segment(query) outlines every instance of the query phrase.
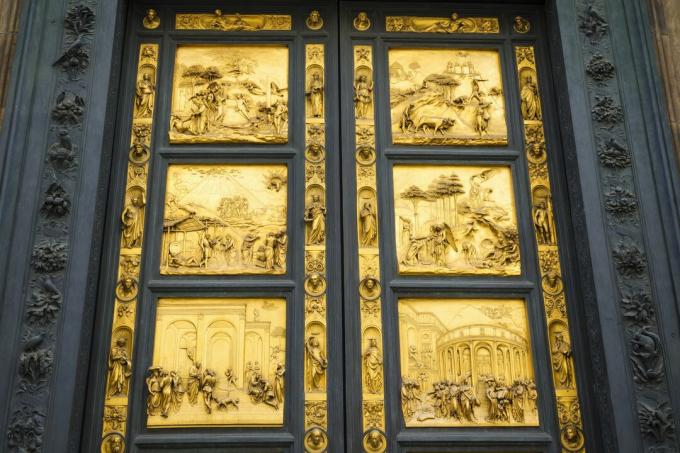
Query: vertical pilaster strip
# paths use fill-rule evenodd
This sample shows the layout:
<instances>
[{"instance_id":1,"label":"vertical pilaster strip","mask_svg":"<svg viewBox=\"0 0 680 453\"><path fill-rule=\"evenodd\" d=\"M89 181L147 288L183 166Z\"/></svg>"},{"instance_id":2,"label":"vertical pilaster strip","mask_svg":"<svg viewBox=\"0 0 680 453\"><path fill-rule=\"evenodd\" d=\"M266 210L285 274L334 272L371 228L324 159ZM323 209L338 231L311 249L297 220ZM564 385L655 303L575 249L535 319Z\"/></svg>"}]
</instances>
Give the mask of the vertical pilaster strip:
<instances>
[{"instance_id":1,"label":"vertical pilaster strip","mask_svg":"<svg viewBox=\"0 0 680 453\"><path fill-rule=\"evenodd\" d=\"M151 141L159 46L155 44L140 44L135 90L132 125L128 162L124 208L121 214L121 231L117 279L112 327L111 348L108 363L108 369L103 420L102 449L106 444L110 451L126 451L125 439L132 369L133 344L138 297L141 292L140 283L140 269L145 221L145 208L149 165L152 154Z\"/></svg>"},{"instance_id":2,"label":"vertical pilaster strip","mask_svg":"<svg viewBox=\"0 0 680 453\"><path fill-rule=\"evenodd\" d=\"M547 159L548 151L546 146L540 95L538 88L538 83L534 48L530 46L517 46L515 50L521 101L526 156L528 165L532 205L532 217L538 252L543 300L545 310L552 368L554 396L556 400L560 430L560 440L564 452L585 452L585 440L581 416L570 336L562 272L560 265L560 257Z\"/></svg>"},{"instance_id":3,"label":"vertical pilaster strip","mask_svg":"<svg viewBox=\"0 0 680 453\"><path fill-rule=\"evenodd\" d=\"M360 303L361 337L361 357L357 357L362 363L362 387L363 445L364 451L373 453L386 452L384 392L383 344L380 272L377 191L377 176L373 84L374 79L372 45L355 45L354 50L354 100L355 104L356 184L357 246L359 253L359 283L358 290Z\"/></svg>"},{"instance_id":4,"label":"vertical pilaster strip","mask_svg":"<svg viewBox=\"0 0 680 453\"><path fill-rule=\"evenodd\" d=\"M304 284L305 296L305 362L304 366L305 384L305 448L308 453L325 452L329 445L328 432L327 381L326 371L328 365L326 355L328 339L327 332L327 308L326 235L326 225L317 223L326 221L326 155L325 106L325 46L321 44L305 44L305 220L307 224L305 244L305 280Z\"/></svg>"}]
</instances>

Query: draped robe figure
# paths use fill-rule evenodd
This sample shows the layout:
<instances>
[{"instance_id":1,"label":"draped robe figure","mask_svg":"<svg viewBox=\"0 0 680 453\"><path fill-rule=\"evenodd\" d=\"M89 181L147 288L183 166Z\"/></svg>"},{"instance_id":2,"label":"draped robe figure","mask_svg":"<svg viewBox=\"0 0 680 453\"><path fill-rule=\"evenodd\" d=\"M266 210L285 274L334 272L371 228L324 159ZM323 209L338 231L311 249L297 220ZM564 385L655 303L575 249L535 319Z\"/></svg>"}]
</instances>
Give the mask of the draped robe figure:
<instances>
[{"instance_id":1,"label":"draped robe figure","mask_svg":"<svg viewBox=\"0 0 680 453\"><path fill-rule=\"evenodd\" d=\"M112 396L124 393L128 380L132 373L131 370L131 362L129 359L125 338L118 338L115 345L111 350L108 367L110 371L109 386L109 395Z\"/></svg>"},{"instance_id":2,"label":"draped robe figure","mask_svg":"<svg viewBox=\"0 0 680 453\"><path fill-rule=\"evenodd\" d=\"M124 209L121 217L123 232L123 246L126 248L140 247L143 232L144 220L144 207L145 203L142 196L133 196L130 203Z\"/></svg>"},{"instance_id":3,"label":"draped robe figure","mask_svg":"<svg viewBox=\"0 0 680 453\"><path fill-rule=\"evenodd\" d=\"M524 120L541 120L541 103L538 92L538 89L531 76L527 76L524 81L521 91L521 109Z\"/></svg>"},{"instance_id":4,"label":"draped robe figure","mask_svg":"<svg viewBox=\"0 0 680 453\"><path fill-rule=\"evenodd\" d=\"M360 212L361 232L361 244L364 246L374 246L377 236L377 221L375 211L370 202L365 202Z\"/></svg>"},{"instance_id":5,"label":"draped robe figure","mask_svg":"<svg viewBox=\"0 0 680 453\"><path fill-rule=\"evenodd\" d=\"M314 73L310 82L308 93L309 98L311 106L311 112L313 117L322 117L324 109L324 101L323 97L324 93L324 86L320 76L318 73Z\"/></svg>"},{"instance_id":6,"label":"draped robe figure","mask_svg":"<svg viewBox=\"0 0 680 453\"><path fill-rule=\"evenodd\" d=\"M552 360L552 366L557 383L561 388L569 388L573 387L573 374L571 356L571 346L565 341L562 333L556 333L554 337L554 341L551 352Z\"/></svg>"},{"instance_id":7,"label":"draped robe figure","mask_svg":"<svg viewBox=\"0 0 680 453\"><path fill-rule=\"evenodd\" d=\"M369 340L369 345L364 354L364 373L365 371L364 379L366 387L369 393L379 393L382 389L382 366L383 360L377 345L377 340L373 338Z\"/></svg>"},{"instance_id":8,"label":"draped robe figure","mask_svg":"<svg viewBox=\"0 0 680 453\"><path fill-rule=\"evenodd\" d=\"M313 195L311 204L307 209L305 215L305 221L310 224L310 229L308 239L308 243L314 245L323 243L325 239L325 223L326 209L320 199L320 195Z\"/></svg>"},{"instance_id":9,"label":"draped robe figure","mask_svg":"<svg viewBox=\"0 0 680 453\"><path fill-rule=\"evenodd\" d=\"M327 368L328 363L324 353L321 349L319 341L315 336L310 336L305 345L308 364L308 371L309 375L308 384L310 389L319 389Z\"/></svg>"},{"instance_id":10,"label":"draped robe figure","mask_svg":"<svg viewBox=\"0 0 680 453\"><path fill-rule=\"evenodd\" d=\"M148 117L152 116L153 110L153 95L155 90L155 86L151 80L150 74L143 74L142 79L137 82L135 96L135 110L138 117Z\"/></svg>"},{"instance_id":11,"label":"draped robe figure","mask_svg":"<svg viewBox=\"0 0 680 453\"><path fill-rule=\"evenodd\" d=\"M195 405L197 402L198 394L200 390L202 373L201 372L201 363L195 362L190 369L189 373L188 382L187 395L188 393L188 399L191 405Z\"/></svg>"}]
</instances>

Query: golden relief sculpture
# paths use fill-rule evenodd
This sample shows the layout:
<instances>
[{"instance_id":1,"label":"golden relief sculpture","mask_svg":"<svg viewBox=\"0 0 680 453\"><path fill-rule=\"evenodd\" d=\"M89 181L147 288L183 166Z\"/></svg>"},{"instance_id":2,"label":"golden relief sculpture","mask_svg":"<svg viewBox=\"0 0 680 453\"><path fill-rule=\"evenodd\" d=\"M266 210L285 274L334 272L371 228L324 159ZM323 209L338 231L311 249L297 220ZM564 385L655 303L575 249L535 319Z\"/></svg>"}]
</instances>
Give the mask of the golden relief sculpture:
<instances>
[{"instance_id":1,"label":"golden relief sculpture","mask_svg":"<svg viewBox=\"0 0 680 453\"><path fill-rule=\"evenodd\" d=\"M117 280L113 296L115 301L113 319L111 327L111 343L107 364L107 375L101 446L102 453L121 453L125 451L125 434L128 411L128 398L133 370L133 345L138 298L140 292L139 275L145 224L146 194L149 163L152 155L151 142L152 123L155 101L159 45L148 44L140 44L134 96L132 100L133 113L124 200L124 206L120 215L121 231L120 235Z\"/></svg>"},{"instance_id":2,"label":"golden relief sculpture","mask_svg":"<svg viewBox=\"0 0 680 453\"><path fill-rule=\"evenodd\" d=\"M173 164L168 167L162 245L161 274L285 274L288 245L287 232L287 168L285 164Z\"/></svg>"},{"instance_id":3,"label":"golden relief sculpture","mask_svg":"<svg viewBox=\"0 0 680 453\"><path fill-rule=\"evenodd\" d=\"M537 396L526 309L524 300L470 299L399 299L399 315L400 358L402 377L402 410L407 427L510 426L538 426Z\"/></svg>"},{"instance_id":4,"label":"golden relief sculpture","mask_svg":"<svg viewBox=\"0 0 680 453\"><path fill-rule=\"evenodd\" d=\"M143 26L148 29L155 29L159 27L160 23L160 19L155 9L149 8L143 20Z\"/></svg>"},{"instance_id":5,"label":"golden relief sculpture","mask_svg":"<svg viewBox=\"0 0 680 453\"><path fill-rule=\"evenodd\" d=\"M457 13L453 13L448 17L428 17L406 16L386 16L386 31L391 32L409 32L442 33L454 34L455 33L479 33L488 34L501 32L498 18L488 17L461 17Z\"/></svg>"},{"instance_id":6,"label":"golden relief sculpture","mask_svg":"<svg viewBox=\"0 0 680 453\"><path fill-rule=\"evenodd\" d=\"M406 274L487 275L520 275L520 251L510 166L426 165L407 165L399 164L394 166L394 200L397 253L400 273Z\"/></svg>"},{"instance_id":7,"label":"golden relief sculpture","mask_svg":"<svg viewBox=\"0 0 680 453\"><path fill-rule=\"evenodd\" d=\"M318 10L311 10L305 22L307 27L311 30L320 30L323 26L324 22L322 16Z\"/></svg>"},{"instance_id":8,"label":"golden relief sculpture","mask_svg":"<svg viewBox=\"0 0 680 453\"><path fill-rule=\"evenodd\" d=\"M326 198L326 178L325 83L325 45L311 43L305 45L305 206L303 219L305 223L305 278L303 286L305 297L304 363L305 435L303 440L306 453L319 453L326 452L329 444L328 432L327 403L328 381L327 313L326 244L327 239L326 228L327 213ZM324 25L318 11L312 11L307 20L307 26L314 30L319 29Z\"/></svg>"},{"instance_id":9,"label":"golden relief sculpture","mask_svg":"<svg viewBox=\"0 0 680 453\"><path fill-rule=\"evenodd\" d=\"M228 14L224 14L220 9L216 9L213 14L201 13L184 13L176 15L175 28L178 30L210 30L228 32L248 32L272 30L291 30L292 24L292 19L290 15L247 14L243 15L238 13Z\"/></svg>"},{"instance_id":10,"label":"golden relief sculpture","mask_svg":"<svg viewBox=\"0 0 680 453\"><path fill-rule=\"evenodd\" d=\"M169 138L171 143L286 143L288 139L288 47L276 45L181 45L176 50Z\"/></svg>"},{"instance_id":11,"label":"golden relief sculpture","mask_svg":"<svg viewBox=\"0 0 680 453\"><path fill-rule=\"evenodd\" d=\"M379 234L376 168L377 170L375 136L373 78L373 50L371 45L355 45L354 50L354 99L355 111L356 205L359 284L357 290L359 296L361 329L361 356L356 359L361 360L362 370L362 406L364 435L362 445L366 453L381 453L387 451L387 440L384 433L385 428L383 349L381 309L381 299L382 287L380 283ZM363 24L371 27L367 15L364 22L360 13L355 20L355 26Z\"/></svg>"},{"instance_id":12,"label":"golden relief sculpture","mask_svg":"<svg viewBox=\"0 0 680 453\"><path fill-rule=\"evenodd\" d=\"M353 24L354 28L358 31L364 31L368 30L371 26L371 22L369 18L367 13L361 10L353 20Z\"/></svg>"},{"instance_id":13,"label":"golden relief sculpture","mask_svg":"<svg viewBox=\"0 0 680 453\"><path fill-rule=\"evenodd\" d=\"M542 110L537 74L536 57L533 46L516 46L515 53L519 84L521 114L523 119L525 146L528 168L532 205L532 219L538 250L538 258L541 276L541 287L546 317L553 382L554 395L558 410L558 418L560 425L560 440L564 451L575 453L585 453L585 442L576 382L576 374L570 337L563 278L560 263L560 258L548 166Z\"/></svg>"},{"instance_id":14,"label":"golden relief sculpture","mask_svg":"<svg viewBox=\"0 0 680 453\"><path fill-rule=\"evenodd\" d=\"M221 298L197 299L161 298L157 304L153 362L147 373L147 427L255 425L277 426L283 424L283 408L285 391L286 323L286 299L239 299Z\"/></svg>"},{"instance_id":15,"label":"golden relief sculpture","mask_svg":"<svg viewBox=\"0 0 680 453\"><path fill-rule=\"evenodd\" d=\"M507 145L507 128L499 52L494 50L445 49L441 48L414 49L391 48L389 52L389 71L392 138L394 144L427 145Z\"/></svg>"}]
</instances>

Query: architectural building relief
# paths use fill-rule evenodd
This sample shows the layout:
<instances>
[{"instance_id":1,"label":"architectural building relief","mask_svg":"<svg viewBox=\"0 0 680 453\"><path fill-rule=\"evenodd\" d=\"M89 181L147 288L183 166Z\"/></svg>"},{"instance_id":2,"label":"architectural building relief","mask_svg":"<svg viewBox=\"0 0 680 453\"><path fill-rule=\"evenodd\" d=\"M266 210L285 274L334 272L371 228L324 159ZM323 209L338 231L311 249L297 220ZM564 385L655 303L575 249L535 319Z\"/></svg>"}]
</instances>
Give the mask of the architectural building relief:
<instances>
[{"instance_id":1,"label":"architectural building relief","mask_svg":"<svg viewBox=\"0 0 680 453\"><path fill-rule=\"evenodd\" d=\"M400 273L411 274L440 274L459 275L472 274L495 275L518 275L520 271L519 237L517 225L510 167L500 166L432 165L411 165L399 164L394 166L394 202L397 252Z\"/></svg>"},{"instance_id":2,"label":"architectural building relief","mask_svg":"<svg viewBox=\"0 0 680 453\"><path fill-rule=\"evenodd\" d=\"M287 230L287 168L285 164L212 164L198 165L172 164L168 169L164 219L161 270L162 274L285 274L288 247Z\"/></svg>"},{"instance_id":3,"label":"architectural building relief","mask_svg":"<svg viewBox=\"0 0 680 453\"><path fill-rule=\"evenodd\" d=\"M402 381L402 407L406 425L410 427L439 426L531 426L538 425L537 396L525 303L523 300L441 299L400 299L399 304L399 328Z\"/></svg>"},{"instance_id":4,"label":"architectural building relief","mask_svg":"<svg viewBox=\"0 0 680 453\"><path fill-rule=\"evenodd\" d=\"M176 50L169 137L171 143L287 143L288 137L288 47L276 45L181 45Z\"/></svg>"},{"instance_id":5,"label":"architectural building relief","mask_svg":"<svg viewBox=\"0 0 680 453\"><path fill-rule=\"evenodd\" d=\"M507 130L500 60L498 51L443 48L413 49L393 48L389 50L389 74L392 139L394 144L427 145L507 145Z\"/></svg>"},{"instance_id":6,"label":"architectural building relief","mask_svg":"<svg viewBox=\"0 0 680 453\"><path fill-rule=\"evenodd\" d=\"M159 299L157 306L153 362L146 375L148 427L234 425L279 425L283 423L283 407L285 390L286 332L286 304L284 299Z\"/></svg>"}]
</instances>

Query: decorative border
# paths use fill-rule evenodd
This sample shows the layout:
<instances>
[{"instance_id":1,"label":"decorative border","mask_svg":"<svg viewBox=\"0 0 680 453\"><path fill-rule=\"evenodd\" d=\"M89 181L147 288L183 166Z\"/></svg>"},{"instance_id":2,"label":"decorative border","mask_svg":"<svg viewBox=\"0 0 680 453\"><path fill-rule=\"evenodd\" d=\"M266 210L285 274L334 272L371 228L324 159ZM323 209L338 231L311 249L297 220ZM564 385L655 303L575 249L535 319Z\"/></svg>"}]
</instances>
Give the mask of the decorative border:
<instances>
[{"instance_id":1,"label":"decorative border","mask_svg":"<svg viewBox=\"0 0 680 453\"><path fill-rule=\"evenodd\" d=\"M560 440L564 451L585 453L585 438L580 408L570 335L560 256L552 197L552 192L547 161L548 153L545 141L545 134L540 100L534 109L524 108L524 96L522 92L523 105L522 112L525 147L529 174L532 205L532 217L538 252L542 291L552 363L567 362L557 370L553 367L553 388L557 406L560 429ZM539 99L537 71L534 48L530 46L516 46L515 52L520 91L529 90L530 86L523 86L522 78L530 75L537 91L535 96Z\"/></svg>"},{"instance_id":2,"label":"decorative border","mask_svg":"<svg viewBox=\"0 0 680 453\"><path fill-rule=\"evenodd\" d=\"M680 446L676 437L670 397L671 384L668 380L655 304L653 298L651 277L647 262L632 155L628 148L628 136L614 59L604 0L579 0L576 6L579 13L578 24L593 126L593 137L600 163L599 174L603 205L606 213L609 248L618 286L621 319L624 326L632 375L632 386L635 397L644 451L650 453L679 450Z\"/></svg>"},{"instance_id":3,"label":"decorative border","mask_svg":"<svg viewBox=\"0 0 680 453\"><path fill-rule=\"evenodd\" d=\"M121 215L122 229L120 242L118 278L114 296L115 300L112 326L111 349L107 365L109 369L105 391L105 404L103 418L102 449L106 444L111 451L113 446L122 447L121 451L125 451L126 422L128 413L130 377L132 373L133 342L139 294L141 290L140 275L140 268L145 220L145 206L150 160L152 156L151 143L155 94L157 75L159 44L144 43L139 46L139 56L136 80L136 87L142 82L150 92L144 98L136 91L135 96L126 184L125 205Z\"/></svg>"},{"instance_id":4,"label":"decorative border","mask_svg":"<svg viewBox=\"0 0 680 453\"><path fill-rule=\"evenodd\" d=\"M72 203L77 195L80 158L84 133L83 123L87 107L86 98L90 85L80 77L89 73L95 23L94 1L71 2L63 21L64 33L60 56L52 65L60 71L55 88L55 104L50 113L49 135L54 141L46 150L40 185L40 208L35 226L28 286L23 293L28 295L23 315L21 351L18 357L18 369L8 419L7 444L9 451L42 452L46 419L50 403L50 388L53 380L56 341L71 247Z\"/></svg>"},{"instance_id":5,"label":"decorative border","mask_svg":"<svg viewBox=\"0 0 680 453\"><path fill-rule=\"evenodd\" d=\"M385 434L384 371L383 366L369 378L367 372L363 350L366 331L377 331L379 335L375 345L379 350L378 355L383 358L382 323L382 314L381 299L379 241L377 202L377 159L375 137L373 81L373 48L369 45L355 45L353 50L354 60L355 135L356 153L356 189L357 241L359 269L359 284L358 289L360 304L362 382L363 450L368 453L381 453L387 451L387 440ZM375 225L375 233L369 240L364 233L363 215L372 215ZM372 212L364 212L367 208L365 202L372 197ZM361 82L360 77L366 77L365 81ZM372 289L366 288L367 283L371 285Z\"/></svg>"},{"instance_id":6,"label":"decorative border","mask_svg":"<svg viewBox=\"0 0 680 453\"><path fill-rule=\"evenodd\" d=\"M407 32L430 33L461 34L477 33L482 34L495 34L500 33L500 26L499 19L494 17L461 17L455 12L449 17L429 17L407 16L386 16L385 25L387 32Z\"/></svg>"},{"instance_id":7,"label":"decorative border","mask_svg":"<svg viewBox=\"0 0 680 453\"><path fill-rule=\"evenodd\" d=\"M328 437L327 376L324 370L323 385L318 388L312 388L311 377L314 367L308 357L307 346L320 326L324 337L318 341L328 350L327 317L326 225L326 145L325 113L326 99L325 80L327 76L325 72L325 44L305 44L305 51L305 178L305 221L310 226L306 226L305 239L305 297L305 362L304 366L305 386L305 415L304 420L305 436L304 440L305 448L308 453L317 453L325 451L330 443ZM321 209L323 213L323 236L310 241L309 233L313 227L311 223L314 217L306 215L311 209ZM315 196L319 196L319 202L312 201ZM319 80L314 81L315 74L319 76Z\"/></svg>"},{"instance_id":8,"label":"decorative border","mask_svg":"<svg viewBox=\"0 0 680 453\"><path fill-rule=\"evenodd\" d=\"M227 32L247 32L281 30L290 31L292 28L292 17L289 15L242 15L237 13L229 14L223 14L221 10L217 9L213 14L199 13L177 14L175 20L175 29L180 30L207 30Z\"/></svg>"}]
</instances>

